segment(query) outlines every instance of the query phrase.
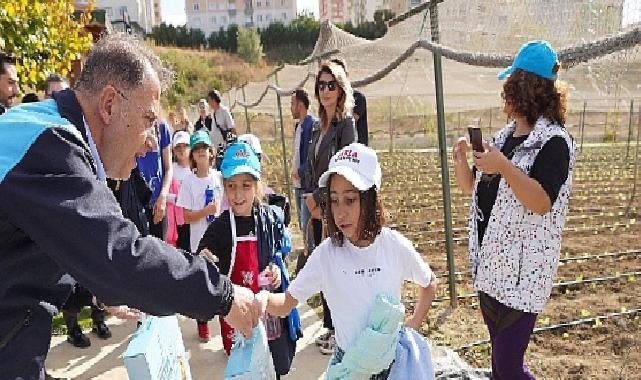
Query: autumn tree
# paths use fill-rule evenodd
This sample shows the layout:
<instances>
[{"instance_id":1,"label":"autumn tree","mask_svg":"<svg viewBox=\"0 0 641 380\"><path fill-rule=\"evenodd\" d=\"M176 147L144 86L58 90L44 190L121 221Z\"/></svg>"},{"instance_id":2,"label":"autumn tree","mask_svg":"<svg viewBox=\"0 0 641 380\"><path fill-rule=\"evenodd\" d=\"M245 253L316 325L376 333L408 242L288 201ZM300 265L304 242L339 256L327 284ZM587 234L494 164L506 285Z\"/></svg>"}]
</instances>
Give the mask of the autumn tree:
<instances>
[{"instance_id":1,"label":"autumn tree","mask_svg":"<svg viewBox=\"0 0 641 380\"><path fill-rule=\"evenodd\" d=\"M84 24L90 21L90 12L84 12L78 17L74 18L74 0L12 0L0 3L0 49L16 56L18 61L17 68L21 86L33 86L42 90L47 75L54 72L67 76L72 68L72 63L91 48L92 36L84 30Z\"/></svg>"}]
</instances>

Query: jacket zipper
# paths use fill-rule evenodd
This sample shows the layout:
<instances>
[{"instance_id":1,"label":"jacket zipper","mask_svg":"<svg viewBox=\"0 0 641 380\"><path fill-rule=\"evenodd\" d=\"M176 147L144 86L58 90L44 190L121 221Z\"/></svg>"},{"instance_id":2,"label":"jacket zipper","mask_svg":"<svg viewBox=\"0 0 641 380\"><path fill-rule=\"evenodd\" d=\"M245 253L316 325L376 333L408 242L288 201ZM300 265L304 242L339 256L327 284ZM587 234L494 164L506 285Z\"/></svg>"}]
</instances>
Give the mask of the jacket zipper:
<instances>
[{"instance_id":1,"label":"jacket zipper","mask_svg":"<svg viewBox=\"0 0 641 380\"><path fill-rule=\"evenodd\" d=\"M31 309L27 309L26 316L14 326L0 342L0 349L3 349L18 333L22 328L27 326L30 324L32 312Z\"/></svg>"}]
</instances>

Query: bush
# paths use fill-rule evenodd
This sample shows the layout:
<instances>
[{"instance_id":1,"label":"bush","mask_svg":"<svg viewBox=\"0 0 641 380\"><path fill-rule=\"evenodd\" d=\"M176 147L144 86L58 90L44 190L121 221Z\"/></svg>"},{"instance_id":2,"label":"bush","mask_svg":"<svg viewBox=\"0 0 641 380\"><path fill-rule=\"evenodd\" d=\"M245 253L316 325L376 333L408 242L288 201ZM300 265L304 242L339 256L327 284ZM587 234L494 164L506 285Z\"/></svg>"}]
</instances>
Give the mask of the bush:
<instances>
[{"instance_id":1,"label":"bush","mask_svg":"<svg viewBox=\"0 0 641 380\"><path fill-rule=\"evenodd\" d=\"M253 64L257 64L262 61L263 53L259 35L257 31L253 29L241 28L238 31L237 43L239 56L246 62Z\"/></svg>"}]
</instances>

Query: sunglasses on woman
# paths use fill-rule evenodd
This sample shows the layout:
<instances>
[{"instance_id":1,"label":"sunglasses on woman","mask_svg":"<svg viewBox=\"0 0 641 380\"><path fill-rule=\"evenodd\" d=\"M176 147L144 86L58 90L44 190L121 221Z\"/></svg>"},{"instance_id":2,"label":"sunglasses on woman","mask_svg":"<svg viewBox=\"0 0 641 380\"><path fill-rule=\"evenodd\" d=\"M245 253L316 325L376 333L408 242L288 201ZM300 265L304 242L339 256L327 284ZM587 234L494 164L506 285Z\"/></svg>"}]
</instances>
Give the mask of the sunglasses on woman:
<instances>
[{"instance_id":1,"label":"sunglasses on woman","mask_svg":"<svg viewBox=\"0 0 641 380\"><path fill-rule=\"evenodd\" d=\"M330 91L335 91L338 86L338 84L336 80L331 80L333 81L318 81L317 83L318 89L319 91L323 91L326 89Z\"/></svg>"}]
</instances>

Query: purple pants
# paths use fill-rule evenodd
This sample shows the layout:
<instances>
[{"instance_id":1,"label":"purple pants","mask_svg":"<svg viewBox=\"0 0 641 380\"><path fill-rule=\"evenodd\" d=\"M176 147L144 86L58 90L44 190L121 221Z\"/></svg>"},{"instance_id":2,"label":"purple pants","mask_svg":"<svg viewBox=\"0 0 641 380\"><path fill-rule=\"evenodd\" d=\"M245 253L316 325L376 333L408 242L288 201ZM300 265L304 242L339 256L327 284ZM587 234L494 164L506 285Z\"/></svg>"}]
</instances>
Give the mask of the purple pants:
<instances>
[{"instance_id":1,"label":"purple pants","mask_svg":"<svg viewBox=\"0 0 641 380\"><path fill-rule=\"evenodd\" d=\"M524 356L538 315L510 308L484 293L480 293L480 302L482 314L489 331L492 350L492 379L505 380L535 379L524 362Z\"/></svg>"}]
</instances>

